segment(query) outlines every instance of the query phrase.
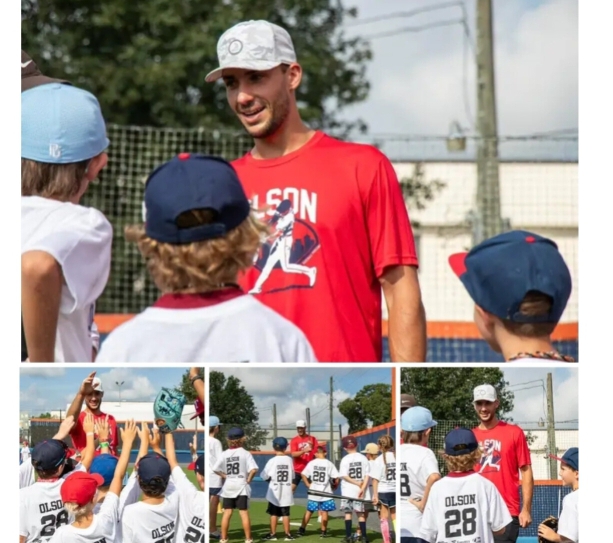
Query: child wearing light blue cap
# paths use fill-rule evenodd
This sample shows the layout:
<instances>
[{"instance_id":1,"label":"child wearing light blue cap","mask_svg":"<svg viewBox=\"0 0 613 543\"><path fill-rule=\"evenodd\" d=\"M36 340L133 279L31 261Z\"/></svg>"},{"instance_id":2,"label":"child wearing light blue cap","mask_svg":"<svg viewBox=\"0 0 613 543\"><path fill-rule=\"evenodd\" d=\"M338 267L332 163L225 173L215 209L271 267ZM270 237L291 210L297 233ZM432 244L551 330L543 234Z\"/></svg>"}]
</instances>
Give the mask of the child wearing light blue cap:
<instances>
[{"instance_id":1,"label":"child wearing light blue cap","mask_svg":"<svg viewBox=\"0 0 613 543\"><path fill-rule=\"evenodd\" d=\"M52 83L32 88L21 94L22 220L22 342L27 346L27 359L32 362L91 362L94 356L91 335L96 299L102 294L110 272L112 226L99 210L78 205L88 186L106 165L108 158L106 152L109 142L99 103L91 93L72 86Z\"/></svg>"},{"instance_id":2,"label":"child wearing light blue cap","mask_svg":"<svg viewBox=\"0 0 613 543\"><path fill-rule=\"evenodd\" d=\"M400 508L399 515L400 521L401 543L428 543L420 537L422 517L432 485L441 478L437 460L432 450L427 447L431 431L438 424L432 417L432 413L427 408L420 406L415 406L406 410L401 417L402 443L399 450L400 474Z\"/></svg>"}]
</instances>

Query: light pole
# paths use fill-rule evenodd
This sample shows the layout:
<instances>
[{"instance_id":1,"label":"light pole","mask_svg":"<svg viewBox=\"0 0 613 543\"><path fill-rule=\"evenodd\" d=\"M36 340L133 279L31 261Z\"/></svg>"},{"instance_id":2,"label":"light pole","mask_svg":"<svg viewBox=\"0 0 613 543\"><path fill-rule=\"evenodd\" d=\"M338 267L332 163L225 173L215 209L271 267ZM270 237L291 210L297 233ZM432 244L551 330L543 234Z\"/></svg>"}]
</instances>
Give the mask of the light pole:
<instances>
[{"instance_id":1,"label":"light pole","mask_svg":"<svg viewBox=\"0 0 613 543\"><path fill-rule=\"evenodd\" d=\"M114 383L118 386L119 396L119 403L121 403L121 387L124 383L124 381L120 382L115 381L117 382Z\"/></svg>"}]
</instances>

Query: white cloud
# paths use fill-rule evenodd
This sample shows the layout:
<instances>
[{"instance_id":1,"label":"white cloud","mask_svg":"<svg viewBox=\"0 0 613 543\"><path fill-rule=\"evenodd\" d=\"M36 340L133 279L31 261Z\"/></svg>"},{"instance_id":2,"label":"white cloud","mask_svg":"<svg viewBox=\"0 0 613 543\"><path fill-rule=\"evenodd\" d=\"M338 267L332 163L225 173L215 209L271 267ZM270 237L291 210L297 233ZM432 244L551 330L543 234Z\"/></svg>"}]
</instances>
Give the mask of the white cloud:
<instances>
[{"instance_id":1,"label":"white cloud","mask_svg":"<svg viewBox=\"0 0 613 543\"><path fill-rule=\"evenodd\" d=\"M59 367L41 367L38 365L29 366L31 365L25 365L20 368L20 372L25 376L34 377L56 378L65 375L65 368Z\"/></svg>"},{"instance_id":2,"label":"white cloud","mask_svg":"<svg viewBox=\"0 0 613 543\"><path fill-rule=\"evenodd\" d=\"M142 375L136 375L132 369L120 368L114 368L105 373L97 373L97 376L101 379L104 391L104 401L118 400L120 395L118 390L121 389L121 399L127 401L145 401L150 400L156 395L158 391L147 377ZM121 383L123 380L123 384L120 388L116 383ZM167 385L174 386L174 383Z\"/></svg>"},{"instance_id":3,"label":"white cloud","mask_svg":"<svg viewBox=\"0 0 613 543\"><path fill-rule=\"evenodd\" d=\"M20 410L31 411L38 409L43 409L48 400L36 384L32 384L26 389L20 389Z\"/></svg>"},{"instance_id":4,"label":"white cloud","mask_svg":"<svg viewBox=\"0 0 613 543\"><path fill-rule=\"evenodd\" d=\"M283 368L270 369L240 368L224 368L223 373L227 376L233 376L238 378L246 389L254 396L263 395L279 397L280 396L285 397L289 393L296 388L296 382L301 378L299 373L295 371L284 371Z\"/></svg>"}]
</instances>

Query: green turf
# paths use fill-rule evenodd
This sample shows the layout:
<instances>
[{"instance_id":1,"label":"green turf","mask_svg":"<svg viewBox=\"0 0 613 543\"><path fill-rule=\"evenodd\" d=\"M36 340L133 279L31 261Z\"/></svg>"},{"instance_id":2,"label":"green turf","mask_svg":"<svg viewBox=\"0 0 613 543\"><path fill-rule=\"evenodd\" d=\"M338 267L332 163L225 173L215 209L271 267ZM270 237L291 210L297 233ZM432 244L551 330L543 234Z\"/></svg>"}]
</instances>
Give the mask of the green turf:
<instances>
[{"instance_id":1,"label":"green turf","mask_svg":"<svg viewBox=\"0 0 613 543\"><path fill-rule=\"evenodd\" d=\"M307 527L305 536L299 538L299 543L310 543L339 540L345 537L345 527L343 518L330 518L328 524L328 538L323 540L319 538L321 531L320 525L317 521L317 513L314 513ZM270 516L266 513L267 503L251 501L249 505L249 513L254 543L258 542L270 532ZM230 542L244 541L244 534L238 510L235 510L230 523L229 538ZM290 529L292 534L296 536L306 509L304 506L291 506L290 511ZM367 537L371 543L382 542L381 534L368 530ZM283 541L284 530L280 521L277 527L277 536L279 541ZM354 533L357 526L357 520L354 514L353 527ZM218 529L221 525L221 515L218 515Z\"/></svg>"}]
</instances>

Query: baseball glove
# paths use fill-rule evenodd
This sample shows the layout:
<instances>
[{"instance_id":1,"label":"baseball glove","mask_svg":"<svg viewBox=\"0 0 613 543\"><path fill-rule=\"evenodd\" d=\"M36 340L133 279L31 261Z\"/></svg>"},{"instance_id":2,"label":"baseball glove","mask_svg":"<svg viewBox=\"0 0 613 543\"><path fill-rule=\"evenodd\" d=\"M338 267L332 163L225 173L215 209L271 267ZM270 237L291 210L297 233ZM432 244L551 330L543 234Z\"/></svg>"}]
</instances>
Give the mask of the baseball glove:
<instances>
[{"instance_id":1,"label":"baseball glove","mask_svg":"<svg viewBox=\"0 0 613 543\"><path fill-rule=\"evenodd\" d=\"M540 523L550 528L556 532L557 534L558 526L558 518L557 518L553 516L549 516L544 520ZM546 539L542 536L538 536L538 542L541 543L550 543L550 540Z\"/></svg>"},{"instance_id":2,"label":"baseball glove","mask_svg":"<svg viewBox=\"0 0 613 543\"><path fill-rule=\"evenodd\" d=\"M183 428L181 421L182 412L186 402L185 396L180 392L166 388L162 388L158 394L154 402L154 412L155 422L161 433L167 433L172 432L178 428Z\"/></svg>"}]
</instances>

